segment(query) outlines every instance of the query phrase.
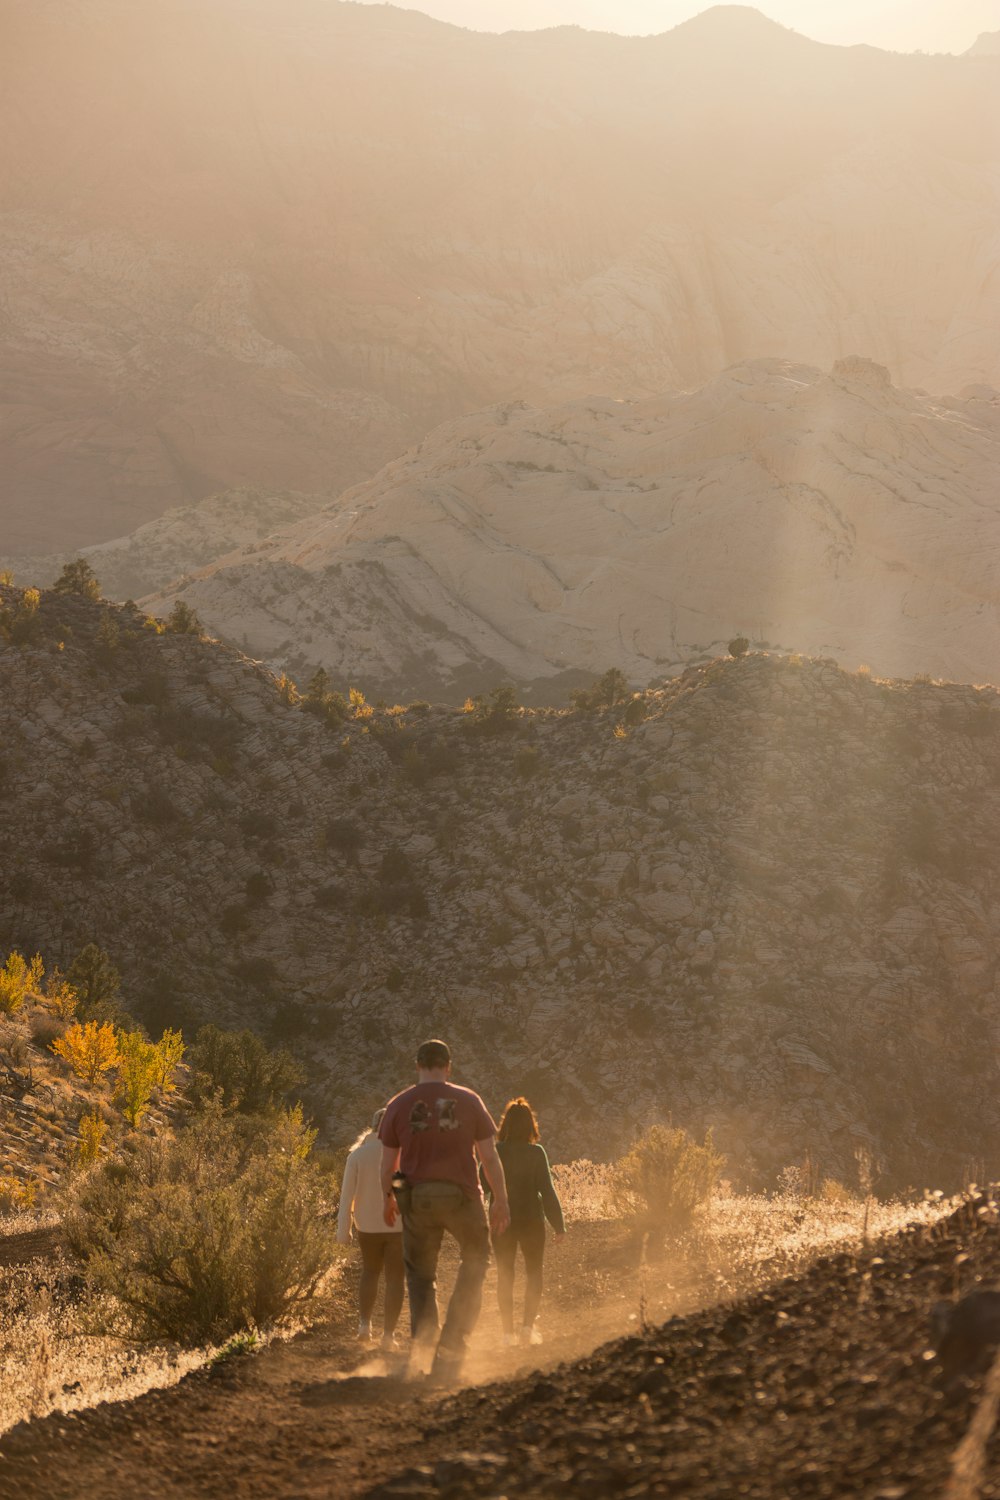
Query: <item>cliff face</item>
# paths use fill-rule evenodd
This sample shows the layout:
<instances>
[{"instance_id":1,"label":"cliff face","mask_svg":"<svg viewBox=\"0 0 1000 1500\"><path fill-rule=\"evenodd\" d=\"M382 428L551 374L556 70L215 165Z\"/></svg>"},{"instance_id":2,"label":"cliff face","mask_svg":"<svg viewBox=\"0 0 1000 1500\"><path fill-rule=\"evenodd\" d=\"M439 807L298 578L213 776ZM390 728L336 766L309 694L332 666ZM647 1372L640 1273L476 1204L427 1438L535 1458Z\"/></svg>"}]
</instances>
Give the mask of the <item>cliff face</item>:
<instances>
[{"instance_id":1,"label":"cliff face","mask_svg":"<svg viewBox=\"0 0 1000 1500\"><path fill-rule=\"evenodd\" d=\"M900 381L949 390L982 379L997 383L997 287L989 238L998 147L993 66L979 59L909 57L819 46L732 6L657 38L631 39L573 31L484 37L394 9L315 0L260 3L3 0L0 72L0 231L5 551L49 551L123 534L171 507L244 483L332 495L373 471L440 420L497 400L553 401L600 390L631 398L703 381L734 361L778 354L824 366L855 348L886 364Z\"/></svg>"},{"instance_id":2,"label":"cliff face","mask_svg":"<svg viewBox=\"0 0 1000 1500\"><path fill-rule=\"evenodd\" d=\"M1000 698L995 690L850 676L828 662L760 655L695 668L622 718L624 706L580 714L533 713L484 720L449 710L367 711L332 727L282 699L269 675L216 644L147 630L132 611L45 595L37 641L0 648L0 726L5 816L0 836L0 946L41 952L64 965L87 940L106 946L127 977L129 1000L155 1024L250 1023L298 1046L310 1065L312 1106L341 1139L410 1074L413 1043L428 1031L452 1040L460 1074L496 1104L523 1090L543 1109L547 1139L561 1156L609 1155L651 1118L715 1129L735 1177L755 1181L808 1153L822 1170L848 1175L859 1143L885 1163L884 1183L958 1182L977 1160L988 1173L1000 1147L996 1056Z\"/></svg>"},{"instance_id":3,"label":"cliff face","mask_svg":"<svg viewBox=\"0 0 1000 1500\"><path fill-rule=\"evenodd\" d=\"M336 678L388 696L445 695L458 702L491 677L533 684L541 701L566 702L566 675L620 665L636 682L650 682L720 648L735 634L898 674L923 673L979 681L995 678L1000 643L996 563L1000 546L995 490L1000 460L1000 395L981 385L946 400L892 387L885 369L865 360L844 359L828 374L782 361L760 361L732 368L697 392L632 403L593 398L544 409L510 403L446 425L375 477L321 512L228 556L149 602L161 614L180 596L218 633L297 673L321 661Z\"/></svg>"}]
</instances>

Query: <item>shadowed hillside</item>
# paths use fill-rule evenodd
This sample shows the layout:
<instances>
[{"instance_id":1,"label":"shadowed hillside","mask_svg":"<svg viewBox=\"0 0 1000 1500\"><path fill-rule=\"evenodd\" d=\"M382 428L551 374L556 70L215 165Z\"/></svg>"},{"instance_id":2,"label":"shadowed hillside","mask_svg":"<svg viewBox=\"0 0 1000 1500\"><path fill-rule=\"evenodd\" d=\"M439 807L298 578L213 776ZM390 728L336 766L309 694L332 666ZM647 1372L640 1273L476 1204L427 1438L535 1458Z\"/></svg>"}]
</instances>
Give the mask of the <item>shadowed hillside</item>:
<instances>
[{"instance_id":1,"label":"shadowed hillside","mask_svg":"<svg viewBox=\"0 0 1000 1500\"><path fill-rule=\"evenodd\" d=\"M358 702L326 723L261 670L215 643L145 628L138 613L60 594L43 595L32 641L0 648L0 726L4 799L0 941L63 963L91 939L107 949L127 978L132 1005L156 1024L243 1020L294 1042L311 1066L313 1104L334 1136L352 1135L357 1118L410 1074L413 1038L430 1030L450 1036L464 1079L497 1095L524 1089L546 1111L554 1146L561 1155L607 1155L652 1117L714 1127L735 1175L753 1178L809 1153L824 1169L845 1174L860 1143L883 1159L886 1182L957 1180L1000 1145L994 1036L996 887L1000 824L1000 697L995 690L853 677L822 661L754 655L699 667L644 698L572 713L518 713L500 697L470 713L420 707L385 713Z\"/></svg>"}]
</instances>

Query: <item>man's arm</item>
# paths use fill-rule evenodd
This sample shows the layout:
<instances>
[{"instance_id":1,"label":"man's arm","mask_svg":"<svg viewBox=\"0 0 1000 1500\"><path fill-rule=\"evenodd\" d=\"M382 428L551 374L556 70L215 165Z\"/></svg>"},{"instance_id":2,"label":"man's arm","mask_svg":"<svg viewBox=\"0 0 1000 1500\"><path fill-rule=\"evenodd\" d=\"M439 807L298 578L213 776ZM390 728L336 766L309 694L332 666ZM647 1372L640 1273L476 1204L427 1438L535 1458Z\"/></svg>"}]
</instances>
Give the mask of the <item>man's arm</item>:
<instances>
[{"instance_id":1,"label":"man's arm","mask_svg":"<svg viewBox=\"0 0 1000 1500\"><path fill-rule=\"evenodd\" d=\"M383 1212L384 1221L390 1228L394 1226L397 1217L398 1209L392 1187L392 1179L397 1169L401 1155L400 1148L382 1143L381 1183L384 1201Z\"/></svg>"},{"instance_id":2,"label":"man's arm","mask_svg":"<svg viewBox=\"0 0 1000 1500\"><path fill-rule=\"evenodd\" d=\"M490 1226L494 1235L500 1235L509 1227L510 1217L505 1176L503 1166L497 1151L494 1137L490 1136L474 1143L492 1193L492 1201L490 1209Z\"/></svg>"}]
</instances>

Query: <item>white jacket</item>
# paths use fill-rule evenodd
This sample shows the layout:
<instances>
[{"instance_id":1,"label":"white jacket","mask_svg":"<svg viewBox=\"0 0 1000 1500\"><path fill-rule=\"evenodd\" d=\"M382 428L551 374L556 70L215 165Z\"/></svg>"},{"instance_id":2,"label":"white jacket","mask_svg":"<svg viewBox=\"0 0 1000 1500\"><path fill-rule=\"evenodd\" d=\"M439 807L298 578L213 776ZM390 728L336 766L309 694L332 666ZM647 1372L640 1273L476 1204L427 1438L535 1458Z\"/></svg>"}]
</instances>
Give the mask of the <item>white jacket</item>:
<instances>
[{"instance_id":1,"label":"white jacket","mask_svg":"<svg viewBox=\"0 0 1000 1500\"><path fill-rule=\"evenodd\" d=\"M374 1132L369 1132L361 1143L350 1152L347 1158L341 1192L338 1220L338 1240L343 1244L349 1243L352 1216L357 1229L363 1233L386 1233L401 1232L401 1219L397 1216L395 1225L390 1228L385 1222L383 1215L384 1202L381 1184L382 1144Z\"/></svg>"}]
</instances>

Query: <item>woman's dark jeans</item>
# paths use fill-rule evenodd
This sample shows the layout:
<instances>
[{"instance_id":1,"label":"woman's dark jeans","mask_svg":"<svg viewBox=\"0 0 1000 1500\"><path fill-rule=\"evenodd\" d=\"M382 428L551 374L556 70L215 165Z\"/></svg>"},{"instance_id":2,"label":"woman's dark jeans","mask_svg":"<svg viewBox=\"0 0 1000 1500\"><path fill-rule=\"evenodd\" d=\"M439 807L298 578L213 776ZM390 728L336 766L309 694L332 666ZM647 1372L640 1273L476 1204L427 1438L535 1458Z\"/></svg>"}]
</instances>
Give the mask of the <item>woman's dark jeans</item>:
<instances>
[{"instance_id":1,"label":"woman's dark jeans","mask_svg":"<svg viewBox=\"0 0 1000 1500\"><path fill-rule=\"evenodd\" d=\"M543 1219L539 1218L511 1227L493 1240L497 1271L497 1294L503 1329L507 1335L514 1332L514 1283L516 1252L519 1246L524 1257L526 1277L524 1311L522 1326L528 1328L533 1326L539 1310L543 1286L543 1262L545 1242L545 1225Z\"/></svg>"}]
</instances>

